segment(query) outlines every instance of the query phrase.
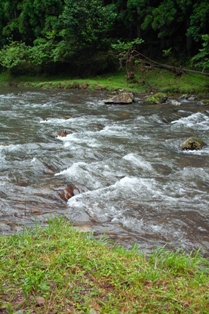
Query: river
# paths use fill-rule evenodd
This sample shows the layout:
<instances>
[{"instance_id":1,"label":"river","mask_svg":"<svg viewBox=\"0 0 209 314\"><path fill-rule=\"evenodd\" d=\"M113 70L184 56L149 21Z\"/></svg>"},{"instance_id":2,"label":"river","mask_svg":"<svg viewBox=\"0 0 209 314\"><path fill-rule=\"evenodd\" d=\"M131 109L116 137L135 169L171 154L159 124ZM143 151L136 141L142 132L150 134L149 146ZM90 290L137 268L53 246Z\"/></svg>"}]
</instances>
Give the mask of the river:
<instances>
[{"instance_id":1,"label":"river","mask_svg":"<svg viewBox=\"0 0 209 314\"><path fill-rule=\"evenodd\" d=\"M149 252L155 248L165 246L169 249L181 248L188 252L194 249L200 249L205 256L209 256L209 146L204 147L201 151L181 151L180 144L190 136L197 136L209 144L209 107L200 105L193 99L182 101L180 106L168 105L143 105L143 98L132 105L104 105L103 100L107 98L107 92L44 90L1 89L0 96L0 227L0 234L11 234L38 223L44 224L55 215L66 217L72 224L95 232L95 236L105 233L109 237L128 248L136 243L142 251ZM61 194L68 186L74 187L74 196L67 201L62 199ZM57 136L62 129L67 131L67 137Z\"/></svg>"}]
</instances>

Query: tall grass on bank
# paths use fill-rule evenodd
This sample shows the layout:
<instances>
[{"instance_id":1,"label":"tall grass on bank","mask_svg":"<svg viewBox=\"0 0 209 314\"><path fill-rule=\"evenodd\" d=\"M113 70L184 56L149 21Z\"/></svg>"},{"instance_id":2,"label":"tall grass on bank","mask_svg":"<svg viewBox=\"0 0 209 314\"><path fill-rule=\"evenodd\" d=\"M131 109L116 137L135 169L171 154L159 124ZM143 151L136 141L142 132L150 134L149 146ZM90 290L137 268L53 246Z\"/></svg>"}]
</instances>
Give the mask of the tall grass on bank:
<instances>
[{"instance_id":1,"label":"tall grass on bank","mask_svg":"<svg viewBox=\"0 0 209 314\"><path fill-rule=\"evenodd\" d=\"M21 87L33 87L47 89L88 89L95 90L106 89L110 91L115 90L122 89L134 92L141 92L145 93L154 92L183 93L194 94L209 93L209 78L203 75L192 73L186 73L180 76L177 76L173 73L167 70L161 69L154 69L150 70L136 71L134 80L126 81L126 74L124 71L120 71L99 76L80 79L78 78L73 78L69 76L56 76L24 75L17 77L13 77L6 72L0 73L0 85L7 85Z\"/></svg>"},{"instance_id":2,"label":"tall grass on bank","mask_svg":"<svg viewBox=\"0 0 209 314\"><path fill-rule=\"evenodd\" d=\"M102 313L187 313L209 313L209 265L207 260L200 257L198 253L192 253L188 256L182 252L169 252L163 249L153 252L149 257L138 253L136 247L127 252L123 247L108 247L105 240L95 240L92 234L84 234L70 227L68 222L61 219L55 218L45 228L37 226L33 229L27 230L22 233L0 237L0 313L87 313L91 314Z\"/></svg>"}]
</instances>

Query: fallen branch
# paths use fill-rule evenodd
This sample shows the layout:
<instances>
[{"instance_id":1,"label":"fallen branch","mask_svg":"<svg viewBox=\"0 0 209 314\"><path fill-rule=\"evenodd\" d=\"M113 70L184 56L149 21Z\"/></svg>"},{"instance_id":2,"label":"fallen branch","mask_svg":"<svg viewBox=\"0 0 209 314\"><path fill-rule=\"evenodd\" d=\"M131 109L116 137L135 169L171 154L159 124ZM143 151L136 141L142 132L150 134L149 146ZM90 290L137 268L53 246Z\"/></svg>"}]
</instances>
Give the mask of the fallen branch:
<instances>
[{"instance_id":1,"label":"fallen branch","mask_svg":"<svg viewBox=\"0 0 209 314\"><path fill-rule=\"evenodd\" d=\"M187 72L188 72L205 75L205 76L209 76L209 73L206 73L185 68L164 64L159 63L147 57L141 53L136 50L128 50L128 51L124 53L124 52L119 55L120 64L120 68L122 68L124 61L126 65L126 69L127 73L129 73L128 68L130 65L137 61L145 66L147 69L158 68L166 69L174 73L179 76Z\"/></svg>"}]
</instances>

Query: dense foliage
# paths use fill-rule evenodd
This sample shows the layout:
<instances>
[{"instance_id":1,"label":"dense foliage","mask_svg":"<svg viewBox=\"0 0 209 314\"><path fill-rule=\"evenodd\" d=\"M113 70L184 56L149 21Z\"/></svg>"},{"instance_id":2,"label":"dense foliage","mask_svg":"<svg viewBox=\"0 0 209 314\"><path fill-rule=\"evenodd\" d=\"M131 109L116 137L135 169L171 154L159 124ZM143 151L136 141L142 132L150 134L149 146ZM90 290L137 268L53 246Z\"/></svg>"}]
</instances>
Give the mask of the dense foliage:
<instances>
[{"instance_id":1,"label":"dense foliage","mask_svg":"<svg viewBox=\"0 0 209 314\"><path fill-rule=\"evenodd\" d=\"M198 54L198 58L193 58L193 63L204 69L208 67L208 59L209 7L209 0L102 0L4 0L0 0L0 27L2 35L0 39L0 64L14 73L33 72L54 72L67 70L72 73L81 75L94 74L105 71L113 66L114 61L112 48L118 41L126 43L137 39L141 39L140 50L150 56L160 58L164 56L175 58L184 63Z\"/></svg>"}]
</instances>

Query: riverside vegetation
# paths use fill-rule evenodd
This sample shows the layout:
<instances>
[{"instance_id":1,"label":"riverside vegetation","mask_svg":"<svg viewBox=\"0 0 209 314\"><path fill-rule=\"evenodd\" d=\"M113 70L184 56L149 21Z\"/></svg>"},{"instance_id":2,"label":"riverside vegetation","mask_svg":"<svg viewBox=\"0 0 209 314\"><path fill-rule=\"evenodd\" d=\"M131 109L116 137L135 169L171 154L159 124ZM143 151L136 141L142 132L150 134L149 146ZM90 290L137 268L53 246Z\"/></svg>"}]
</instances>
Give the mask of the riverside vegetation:
<instances>
[{"instance_id":1,"label":"riverside vegetation","mask_svg":"<svg viewBox=\"0 0 209 314\"><path fill-rule=\"evenodd\" d=\"M133 80L126 80L126 72L123 70L98 76L86 78L73 78L69 76L55 76L31 75L13 76L8 71L0 73L0 86L31 87L49 89L71 89L69 88L82 89L100 90L102 89L111 91L114 90L118 90L122 89L134 92L141 92L145 93L154 92L180 93L197 94L207 94L209 91L209 76L193 73L186 73L180 76L178 76L168 70L162 69L155 69L149 70L142 68L144 69L136 71L135 76Z\"/></svg>"},{"instance_id":2,"label":"riverside vegetation","mask_svg":"<svg viewBox=\"0 0 209 314\"><path fill-rule=\"evenodd\" d=\"M134 246L128 251L121 247L114 245L104 237L95 240L92 233L82 233L71 227L69 223L60 218L53 218L46 227L37 226L32 229L13 235L0 237L0 313L87 313L91 314L102 313L197 313L209 313L209 263L196 252L186 255L183 251L169 252L164 249L160 249L148 255L138 252L138 247Z\"/></svg>"}]
</instances>

